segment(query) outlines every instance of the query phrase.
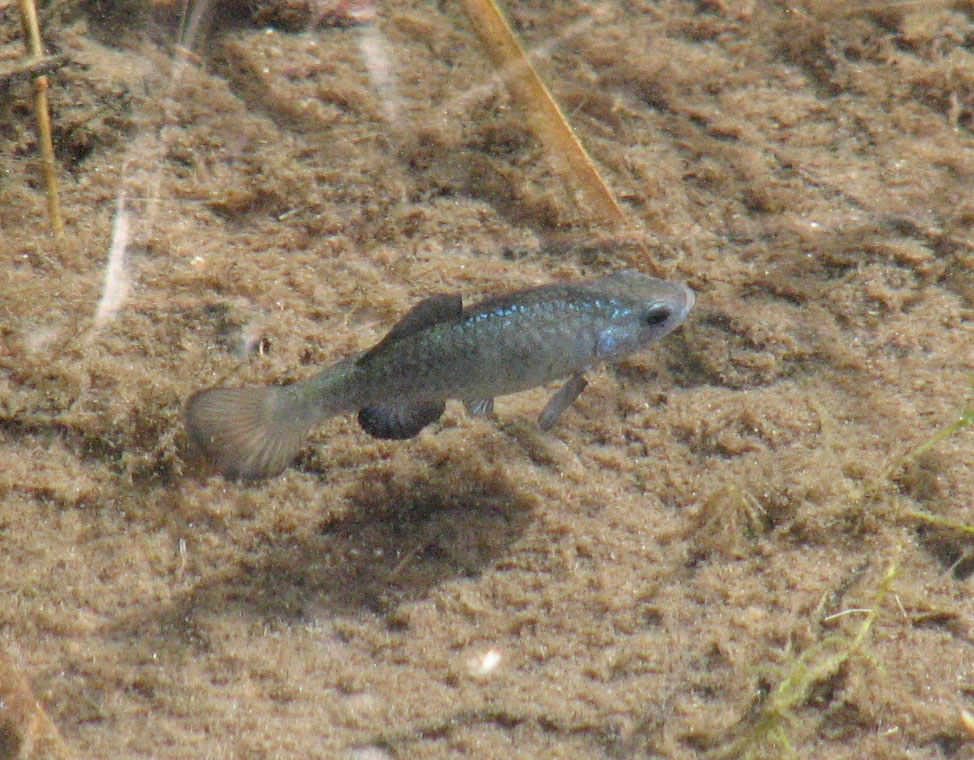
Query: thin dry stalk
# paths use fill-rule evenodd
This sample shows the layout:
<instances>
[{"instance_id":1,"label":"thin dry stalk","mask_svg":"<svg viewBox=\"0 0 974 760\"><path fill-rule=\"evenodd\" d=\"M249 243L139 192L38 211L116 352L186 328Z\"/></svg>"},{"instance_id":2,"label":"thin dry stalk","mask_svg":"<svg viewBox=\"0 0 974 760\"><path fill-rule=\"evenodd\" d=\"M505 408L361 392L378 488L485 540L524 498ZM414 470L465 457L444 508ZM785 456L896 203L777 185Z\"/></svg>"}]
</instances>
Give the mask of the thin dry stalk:
<instances>
[{"instance_id":1,"label":"thin dry stalk","mask_svg":"<svg viewBox=\"0 0 974 760\"><path fill-rule=\"evenodd\" d=\"M51 135L51 124L47 92L50 85L48 77L42 74L35 78L35 116L37 120L43 172L47 195L49 219L52 232L57 237L63 236L64 228L58 193L57 171ZM21 0L21 10L28 54L33 61L39 61L44 58L37 13L34 0Z\"/></svg>"},{"instance_id":2,"label":"thin dry stalk","mask_svg":"<svg viewBox=\"0 0 974 760\"><path fill-rule=\"evenodd\" d=\"M0 760L66 760L71 756L52 722L35 697L28 682L19 672L12 660L0 650Z\"/></svg>"},{"instance_id":3,"label":"thin dry stalk","mask_svg":"<svg viewBox=\"0 0 974 760\"><path fill-rule=\"evenodd\" d=\"M627 227L627 220L587 153L580 143L554 99L539 77L500 10L492 0L464 0L466 11L493 64L501 73L506 87L528 116L532 130L556 165L564 165L568 180L581 191L586 206L604 223L615 229Z\"/></svg>"}]
</instances>

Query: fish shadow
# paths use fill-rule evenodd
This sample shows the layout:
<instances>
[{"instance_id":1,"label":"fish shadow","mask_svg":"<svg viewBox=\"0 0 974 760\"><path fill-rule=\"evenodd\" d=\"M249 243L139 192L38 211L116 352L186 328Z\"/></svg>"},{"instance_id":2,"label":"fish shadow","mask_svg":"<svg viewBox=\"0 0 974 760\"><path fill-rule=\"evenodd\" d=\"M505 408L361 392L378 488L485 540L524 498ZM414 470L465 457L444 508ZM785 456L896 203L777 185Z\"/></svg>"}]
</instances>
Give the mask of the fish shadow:
<instances>
[{"instance_id":1,"label":"fish shadow","mask_svg":"<svg viewBox=\"0 0 974 760\"><path fill-rule=\"evenodd\" d=\"M422 598L434 587L454 579L474 577L504 555L524 531L536 500L532 495L519 493L498 469L482 470L474 463L449 460L421 475L401 475L395 465L387 462L368 469L347 495L350 508L338 518L322 523L315 537L298 547L276 546L268 554L255 578L259 580L259 594L270 594L275 600L269 607L261 605L261 614L283 617L306 614L309 602L315 615L388 614L401 604ZM285 602L296 594L293 604Z\"/></svg>"},{"instance_id":2,"label":"fish shadow","mask_svg":"<svg viewBox=\"0 0 974 760\"><path fill-rule=\"evenodd\" d=\"M473 577L505 555L525 529L538 497L516 490L499 468L469 461L447 461L435 467L425 468L422 475L401 475L390 462L363 469L364 476L347 495L347 509L335 517L324 515L318 529L303 533L300 538L267 536L256 550L248 552L231 566L202 578L195 586L161 603L144 606L112 622L102 631L112 638L141 641L136 647L155 652L204 653L212 648L210 631L215 618L242 616L264 626L314 624L341 617L385 616L392 621L400 605L423 598L435 587L455 579Z\"/></svg>"}]
</instances>

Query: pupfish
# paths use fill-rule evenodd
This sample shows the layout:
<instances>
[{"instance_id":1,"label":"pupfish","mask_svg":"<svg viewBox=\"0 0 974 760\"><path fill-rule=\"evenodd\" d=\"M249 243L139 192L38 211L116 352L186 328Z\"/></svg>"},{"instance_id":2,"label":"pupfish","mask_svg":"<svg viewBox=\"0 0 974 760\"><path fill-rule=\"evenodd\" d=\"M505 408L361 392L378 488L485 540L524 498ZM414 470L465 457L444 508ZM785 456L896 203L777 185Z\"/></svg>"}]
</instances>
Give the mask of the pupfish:
<instances>
[{"instance_id":1,"label":"pupfish","mask_svg":"<svg viewBox=\"0 0 974 760\"><path fill-rule=\"evenodd\" d=\"M465 307L459 294L434 295L416 304L372 349L334 364L308 379L285 386L273 385L199 390L188 399L183 415L189 436L225 478L255 480L277 475L289 465L314 427L333 415L356 412L362 429L378 439L409 439L440 418L448 399L462 400L470 413L485 414L493 410L493 398L568 378L545 405L538 425L547 431L587 385L583 374L594 366L612 363L649 346L682 324L696 301L690 287L627 269L595 279L519 289Z\"/></svg>"}]
</instances>

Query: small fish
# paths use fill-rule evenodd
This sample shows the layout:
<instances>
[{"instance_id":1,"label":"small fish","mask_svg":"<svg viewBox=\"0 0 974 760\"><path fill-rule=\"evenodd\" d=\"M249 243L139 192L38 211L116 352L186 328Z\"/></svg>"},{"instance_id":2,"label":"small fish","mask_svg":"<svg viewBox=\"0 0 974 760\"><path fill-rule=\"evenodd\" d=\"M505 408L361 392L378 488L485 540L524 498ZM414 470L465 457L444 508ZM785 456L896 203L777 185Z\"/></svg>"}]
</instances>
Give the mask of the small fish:
<instances>
[{"instance_id":1,"label":"small fish","mask_svg":"<svg viewBox=\"0 0 974 760\"><path fill-rule=\"evenodd\" d=\"M614 362L647 347L682 324L696 299L685 284L665 281L629 270L590 280L521 289L464 307L460 295L434 295L415 305L372 350L344 360L303 381L291 385L206 389L192 394L185 407L185 422L190 437L226 478L253 480L279 475L295 457L312 428L333 415L357 411L359 424L375 438L409 439L440 418L448 399L461 399L472 414L487 414L493 409L493 397L523 391L567 376L567 382L550 398L539 419L541 429L549 429L586 386L584 372L595 365Z\"/></svg>"}]
</instances>

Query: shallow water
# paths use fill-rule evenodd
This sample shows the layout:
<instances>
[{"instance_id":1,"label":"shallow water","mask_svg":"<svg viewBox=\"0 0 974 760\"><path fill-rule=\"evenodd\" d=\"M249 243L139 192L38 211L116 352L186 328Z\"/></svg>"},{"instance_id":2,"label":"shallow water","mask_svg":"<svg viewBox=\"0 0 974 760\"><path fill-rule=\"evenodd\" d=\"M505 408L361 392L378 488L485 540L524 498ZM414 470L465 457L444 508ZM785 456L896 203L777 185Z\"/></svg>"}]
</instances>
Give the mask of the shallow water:
<instances>
[{"instance_id":1,"label":"shallow water","mask_svg":"<svg viewBox=\"0 0 974 760\"><path fill-rule=\"evenodd\" d=\"M0 421L0 647L30 683L71 753L80 757L695 757L708 748L781 747L753 729L803 663L820 669L786 706L797 719L780 727L801 756L961 757L971 739L959 711L974 710L972 550L960 531L917 518L916 512L972 523L974 444L968 427L900 467L904 456L972 405L974 117L970 9L934 3L857 11L825 1L797 6L733 2L523 4L510 12L518 32L639 234L598 229L541 151L459 12L419 2L380 6L375 21L351 26L293 4L264 4L256 17L228 4L181 25L178 5L126 6L107 18L94 3L49 9L44 37L70 63L54 74L51 94L67 235L47 237L27 82L1 91ZM631 267L647 270L646 243L663 273L693 285L698 305L685 326L650 351L590 377L590 385L550 433L533 425L551 388L501 398L489 420L450 405L442 421L408 443L372 440L348 417L327 422L284 476L252 487L212 479L190 449L179 418L183 399L204 385L283 382L372 345L412 304L434 292L481 295ZM0 16L5 49L19 53L19 19L10 8Z\"/></svg>"}]
</instances>

